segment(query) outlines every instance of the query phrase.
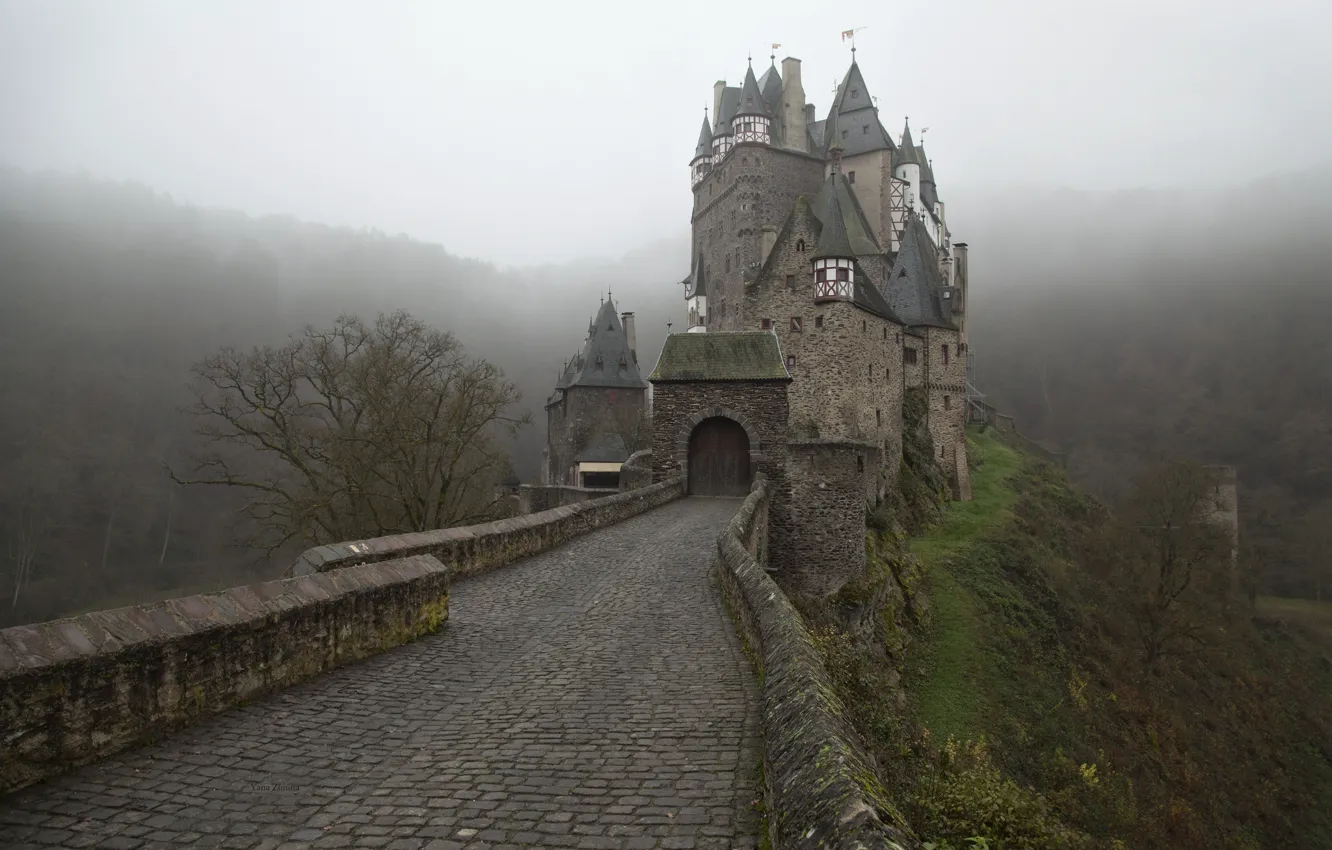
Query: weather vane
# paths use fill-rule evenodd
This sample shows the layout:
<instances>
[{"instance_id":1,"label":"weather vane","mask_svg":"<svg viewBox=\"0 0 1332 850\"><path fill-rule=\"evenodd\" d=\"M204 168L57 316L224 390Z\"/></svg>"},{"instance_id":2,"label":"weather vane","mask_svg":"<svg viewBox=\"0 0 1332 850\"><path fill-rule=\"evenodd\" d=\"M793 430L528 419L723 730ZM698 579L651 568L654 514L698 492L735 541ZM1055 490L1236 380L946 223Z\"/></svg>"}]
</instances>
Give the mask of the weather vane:
<instances>
[{"instance_id":1,"label":"weather vane","mask_svg":"<svg viewBox=\"0 0 1332 850\"><path fill-rule=\"evenodd\" d=\"M841 40L844 42L850 39L851 43L851 51L853 55L853 59L856 50L855 41L856 32L857 33L867 28L868 27L863 26L861 27L857 27L847 30L841 32Z\"/></svg>"}]
</instances>

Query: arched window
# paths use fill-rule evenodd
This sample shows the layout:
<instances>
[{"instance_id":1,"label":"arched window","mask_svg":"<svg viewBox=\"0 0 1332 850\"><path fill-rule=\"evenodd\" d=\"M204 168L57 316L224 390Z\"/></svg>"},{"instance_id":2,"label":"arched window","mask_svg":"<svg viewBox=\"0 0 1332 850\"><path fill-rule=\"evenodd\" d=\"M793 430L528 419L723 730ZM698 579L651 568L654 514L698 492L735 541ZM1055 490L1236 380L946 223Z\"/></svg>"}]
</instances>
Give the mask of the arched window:
<instances>
[{"instance_id":1,"label":"arched window","mask_svg":"<svg viewBox=\"0 0 1332 850\"><path fill-rule=\"evenodd\" d=\"M802 239L798 239L796 243L796 248L797 252L804 253L806 250L806 242Z\"/></svg>"}]
</instances>

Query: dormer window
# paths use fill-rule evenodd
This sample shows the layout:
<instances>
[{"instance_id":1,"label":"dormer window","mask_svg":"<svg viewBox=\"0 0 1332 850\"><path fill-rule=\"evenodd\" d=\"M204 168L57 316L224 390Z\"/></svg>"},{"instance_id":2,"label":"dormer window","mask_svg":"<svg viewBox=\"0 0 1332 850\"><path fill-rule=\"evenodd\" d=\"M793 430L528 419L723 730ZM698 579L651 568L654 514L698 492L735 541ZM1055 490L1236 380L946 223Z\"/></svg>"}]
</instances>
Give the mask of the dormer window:
<instances>
[{"instance_id":1,"label":"dormer window","mask_svg":"<svg viewBox=\"0 0 1332 850\"><path fill-rule=\"evenodd\" d=\"M622 355L621 356L618 364L618 368L620 372L627 371L628 365L627 359Z\"/></svg>"},{"instance_id":2,"label":"dormer window","mask_svg":"<svg viewBox=\"0 0 1332 850\"><path fill-rule=\"evenodd\" d=\"M604 362L602 356L598 354L594 362L594 367L596 371L602 371L604 367Z\"/></svg>"}]
</instances>

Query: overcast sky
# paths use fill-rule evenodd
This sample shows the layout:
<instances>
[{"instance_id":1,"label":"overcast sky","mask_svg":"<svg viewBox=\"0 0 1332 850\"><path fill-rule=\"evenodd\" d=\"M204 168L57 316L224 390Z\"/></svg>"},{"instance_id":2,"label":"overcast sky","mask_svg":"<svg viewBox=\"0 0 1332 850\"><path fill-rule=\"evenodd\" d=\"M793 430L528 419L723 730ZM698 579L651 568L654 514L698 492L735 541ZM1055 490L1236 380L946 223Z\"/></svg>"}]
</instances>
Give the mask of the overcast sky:
<instances>
[{"instance_id":1,"label":"overcast sky","mask_svg":"<svg viewBox=\"0 0 1332 850\"><path fill-rule=\"evenodd\" d=\"M647 6L618 2L387 2L259 0L0 0L0 163L25 168L85 169L96 176L141 181L182 201L382 230L443 243L451 252L511 264L559 261L590 254L616 254L687 229L690 205L688 164L714 80L742 81L748 50L761 73L771 51L803 59L805 93L823 115L851 57L839 31L858 26L858 58L885 125L896 137L905 115L923 129L944 200L951 189L1016 184L1109 188L1229 182L1326 163L1332 154L1332 4L1325 0L938 0L934 2L677 2Z\"/></svg>"}]
</instances>

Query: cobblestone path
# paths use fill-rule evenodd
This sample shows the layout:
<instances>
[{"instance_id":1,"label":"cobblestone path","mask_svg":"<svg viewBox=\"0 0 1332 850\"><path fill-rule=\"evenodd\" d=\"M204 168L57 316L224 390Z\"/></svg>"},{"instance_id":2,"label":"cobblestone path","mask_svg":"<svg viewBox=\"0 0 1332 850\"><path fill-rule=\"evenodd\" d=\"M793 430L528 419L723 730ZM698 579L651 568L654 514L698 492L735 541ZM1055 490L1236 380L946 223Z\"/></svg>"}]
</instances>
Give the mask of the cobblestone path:
<instances>
[{"instance_id":1,"label":"cobblestone path","mask_svg":"<svg viewBox=\"0 0 1332 850\"><path fill-rule=\"evenodd\" d=\"M580 538L552 551L454 586L449 625L440 634L326 675L141 748L0 799L0 847L430 848L434 850L531 846L581 848L755 848L758 692L708 574L715 538L739 504L736 500L686 499Z\"/></svg>"}]
</instances>

